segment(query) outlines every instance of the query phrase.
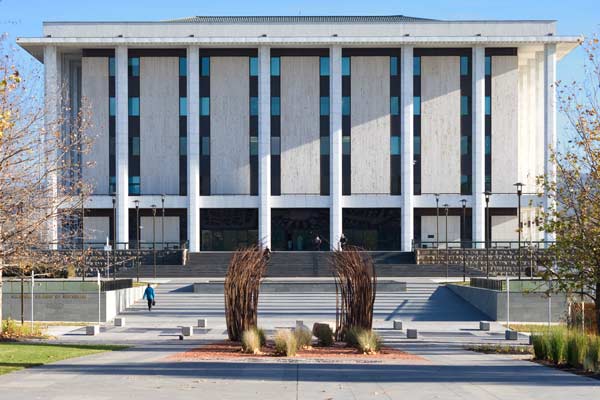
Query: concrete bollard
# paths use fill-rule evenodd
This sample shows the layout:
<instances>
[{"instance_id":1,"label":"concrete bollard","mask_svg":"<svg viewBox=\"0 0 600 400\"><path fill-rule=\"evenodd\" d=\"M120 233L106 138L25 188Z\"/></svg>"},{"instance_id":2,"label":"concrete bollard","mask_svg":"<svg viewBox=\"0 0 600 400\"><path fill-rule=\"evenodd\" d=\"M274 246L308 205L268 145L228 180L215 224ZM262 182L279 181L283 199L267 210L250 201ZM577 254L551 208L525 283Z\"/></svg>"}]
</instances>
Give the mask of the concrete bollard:
<instances>
[{"instance_id":1,"label":"concrete bollard","mask_svg":"<svg viewBox=\"0 0 600 400\"><path fill-rule=\"evenodd\" d=\"M184 326L180 329L182 329L182 335L185 336L193 336L193 327L191 326Z\"/></svg>"},{"instance_id":2,"label":"concrete bollard","mask_svg":"<svg viewBox=\"0 0 600 400\"><path fill-rule=\"evenodd\" d=\"M99 334L100 332L100 328L98 325L94 325L92 326L86 326L86 335L91 336L95 336Z\"/></svg>"},{"instance_id":3,"label":"concrete bollard","mask_svg":"<svg viewBox=\"0 0 600 400\"><path fill-rule=\"evenodd\" d=\"M490 331L490 322L486 321L480 321L479 325L479 329L482 331Z\"/></svg>"},{"instance_id":4,"label":"concrete bollard","mask_svg":"<svg viewBox=\"0 0 600 400\"><path fill-rule=\"evenodd\" d=\"M304 323L303 320L296 320L295 325L296 329L302 329L300 328L304 327Z\"/></svg>"},{"instance_id":5,"label":"concrete bollard","mask_svg":"<svg viewBox=\"0 0 600 400\"><path fill-rule=\"evenodd\" d=\"M510 330L506 330L505 333L505 340L517 340L518 338L518 332L516 331Z\"/></svg>"},{"instance_id":6,"label":"concrete bollard","mask_svg":"<svg viewBox=\"0 0 600 400\"><path fill-rule=\"evenodd\" d=\"M417 339L418 337L418 333L417 329L407 329L406 332L407 339Z\"/></svg>"},{"instance_id":7,"label":"concrete bollard","mask_svg":"<svg viewBox=\"0 0 600 400\"><path fill-rule=\"evenodd\" d=\"M393 329L396 330L402 330L403 328L403 321L401 320L394 320L393 323Z\"/></svg>"},{"instance_id":8,"label":"concrete bollard","mask_svg":"<svg viewBox=\"0 0 600 400\"><path fill-rule=\"evenodd\" d=\"M197 324L198 327L201 328L207 328L207 319L205 318L201 318L203 319L198 319Z\"/></svg>"},{"instance_id":9,"label":"concrete bollard","mask_svg":"<svg viewBox=\"0 0 600 400\"><path fill-rule=\"evenodd\" d=\"M119 327L124 327L126 323L125 320L125 318L121 317L114 319L114 326Z\"/></svg>"}]
</instances>

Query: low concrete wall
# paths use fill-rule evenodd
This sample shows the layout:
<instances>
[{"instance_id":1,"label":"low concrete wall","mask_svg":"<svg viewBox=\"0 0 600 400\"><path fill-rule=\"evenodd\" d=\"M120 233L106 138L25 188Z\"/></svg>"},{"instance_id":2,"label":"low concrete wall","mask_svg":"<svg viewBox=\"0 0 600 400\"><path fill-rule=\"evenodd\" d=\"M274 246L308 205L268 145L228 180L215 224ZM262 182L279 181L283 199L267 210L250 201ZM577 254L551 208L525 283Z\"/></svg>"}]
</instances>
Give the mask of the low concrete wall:
<instances>
[{"instance_id":1,"label":"low concrete wall","mask_svg":"<svg viewBox=\"0 0 600 400\"><path fill-rule=\"evenodd\" d=\"M273 280L265 279L261 284L260 289L260 293L335 293L336 288L333 280ZM212 279L194 283L194 293L213 294L223 293L224 283L223 279ZM388 279L378 279L377 292L406 292L406 282L397 281Z\"/></svg>"},{"instance_id":2,"label":"low concrete wall","mask_svg":"<svg viewBox=\"0 0 600 400\"><path fill-rule=\"evenodd\" d=\"M460 285L449 284L446 286L456 294L488 316L489 320L500 321L506 320L506 297L507 293L494 290ZM511 289L510 298L510 318L511 322L548 322L548 297L543 293L539 293L513 292ZM551 318L552 322L558 322L565 319L568 307L567 296L564 294L553 294L551 299L552 303L552 313Z\"/></svg>"},{"instance_id":3,"label":"low concrete wall","mask_svg":"<svg viewBox=\"0 0 600 400\"><path fill-rule=\"evenodd\" d=\"M65 292L42 292L34 291L34 321L61 321L76 322L80 321L93 322L98 321L98 292L75 292L71 291ZM112 320L118 313L123 311L136 301L142 298L145 287L141 286L105 292L100 293L100 318L103 323ZM2 307L3 317L21 320L21 293L5 292L2 298ZM31 293L26 291L23 297L23 311L25 320L31 320Z\"/></svg>"}]
</instances>

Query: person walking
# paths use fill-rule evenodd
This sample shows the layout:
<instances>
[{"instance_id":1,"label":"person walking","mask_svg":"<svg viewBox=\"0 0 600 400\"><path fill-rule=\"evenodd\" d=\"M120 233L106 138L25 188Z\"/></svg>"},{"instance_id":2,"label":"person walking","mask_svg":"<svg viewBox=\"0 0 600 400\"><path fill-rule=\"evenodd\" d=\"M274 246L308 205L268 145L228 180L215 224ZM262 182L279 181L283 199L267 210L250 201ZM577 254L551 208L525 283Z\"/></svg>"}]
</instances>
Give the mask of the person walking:
<instances>
[{"instance_id":1,"label":"person walking","mask_svg":"<svg viewBox=\"0 0 600 400\"><path fill-rule=\"evenodd\" d=\"M341 251L342 249L343 251L347 244L347 239L344 233L342 233L340 237L339 243L340 245Z\"/></svg>"},{"instance_id":2,"label":"person walking","mask_svg":"<svg viewBox=\"0 0 600 400\"><path fill-rule=\"evenodd\" d=\"M143 296L143 299L147 299L148 308L149 312L155 304L155 292L153 288L152 288L150 284L148 284Z\"/></svg>"},{"instance_id":3,"label":"person walking","mask_svg":"<svg viewBox=\"0 0 600 400\"><path fill-rule=\"evenodd\" d=\"M322 240L319 235L317 235L314 240L315 249L316 251L320 251L321 250Z\"/></svg>"}]
</instances>

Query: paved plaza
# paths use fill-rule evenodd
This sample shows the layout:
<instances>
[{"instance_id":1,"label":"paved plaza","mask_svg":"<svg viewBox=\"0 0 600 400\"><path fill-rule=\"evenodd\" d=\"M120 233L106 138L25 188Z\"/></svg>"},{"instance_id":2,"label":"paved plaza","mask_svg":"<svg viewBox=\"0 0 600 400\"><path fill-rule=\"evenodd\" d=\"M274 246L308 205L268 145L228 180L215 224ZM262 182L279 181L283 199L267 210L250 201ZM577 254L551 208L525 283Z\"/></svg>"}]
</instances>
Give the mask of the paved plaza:
<instances>
[{"instance_id":1,"label":"paved plaza","mask_svg":"<svg viewBox=\"0 0 600 400\"><path fill-rule=\"evenodd\" d=\"M19 399L263 399L542 399L600 399L600 381L541 366L517 356L480 354L465 350L464 345L470 343L504 343L502 326L493 323L490 333L477 330L481 314L448 290L427 279L408 279L408 291L403 293L379 293L376 301L374 327L384 338L387 345L421 356L425 360L411 361L333 362L283 358L260 360L173 361L170 356L226 337L222 295L204 295L191 293L192 280L161 280L157 289L157 309L149 313L141 301L122 315L126 318L126 327L106 327L98 337L87 337L81 327L53 327L58 342L131 344L130 349L62 361L1 376L2 398ZM310 326L314 321L335 321L335 294L261 294L259 322L268 332L281 327L293 327L297 319ZM200 317L208 318L209 326L183 341L178 340L179 326L194 325ZM419 328L419 340L407 340L404 332L390 330L394 319L403 319L405 327ZM519 343L527 343L527 337L520 335Z\"/></svg>"}]
</instances>

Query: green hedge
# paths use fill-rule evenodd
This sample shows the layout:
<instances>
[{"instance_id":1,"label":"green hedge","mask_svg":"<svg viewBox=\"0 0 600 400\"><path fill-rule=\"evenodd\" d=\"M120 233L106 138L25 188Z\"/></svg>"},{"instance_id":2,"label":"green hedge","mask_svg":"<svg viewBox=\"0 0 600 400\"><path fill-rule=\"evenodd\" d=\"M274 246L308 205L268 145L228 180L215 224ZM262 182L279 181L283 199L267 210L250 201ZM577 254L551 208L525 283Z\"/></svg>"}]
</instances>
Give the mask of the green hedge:
<instances>
[{"instance_id":1,"label":"green hedge","mask_svg":"<svg viewBox=\"0 0 600 400\"><path fill-rule=\"evenodd\" d=\"M532 339L534 354L536 359L550 362L556 365L566 365L576 368L592 372L600 372L600 340L599 336L584 334L581 332L568 329L564 327L555 327L542 332L533 334Z\"/></svg>"}]
</instances>

